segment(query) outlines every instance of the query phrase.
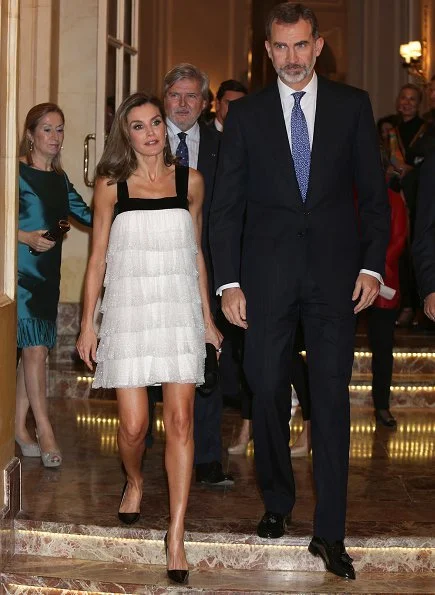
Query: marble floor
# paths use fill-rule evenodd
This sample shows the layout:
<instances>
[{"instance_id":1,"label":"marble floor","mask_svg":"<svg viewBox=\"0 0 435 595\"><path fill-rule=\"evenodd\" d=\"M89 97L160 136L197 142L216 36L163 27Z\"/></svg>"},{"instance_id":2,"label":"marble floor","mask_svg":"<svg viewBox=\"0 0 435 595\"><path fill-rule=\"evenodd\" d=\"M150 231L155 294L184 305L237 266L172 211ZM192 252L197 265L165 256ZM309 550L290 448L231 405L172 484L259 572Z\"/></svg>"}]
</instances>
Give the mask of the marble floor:
<instances>
[{"instance_id":1,"label":"marble floor","mask_svg":"<svg viewBox=\"0 0 435 595\"><path fill-rule=\"evenodd\" d=\"M237 480L233 488L209 489L192 481L186 524L186 550L192 569L188 593L382 593L435 593L435 385L435 364L434 335L431 328L429 332L397 331L393 401L392 405L399 425L395 432L375 425L368 386L358 386L370 383L369 358L364 331L357 334L353 382L359 385L351 389L352 416L346 545L355 560L358 580L350 583L324 572L322 563L308 555L306 548L312 531L313 489L310 457L293 460L297 499L285 537L270 544L256 537L255 529L264 509L256 486L252 442L243 456L228 456L226 448L235 440L241 423L239 411L226 406L223 421L223 466ZM16 522L16 556L7 568L5 594L142 593L186 592L170 588L165 577L161 540L168 523L168 504L164 460L164 429L161 404L157 404L153 431L154 443L143 458L144 490L140 521L132 528L120 527L117 514L124 477L117 448L117 406L113 394L90 391L90 376L67 357L50 363L48 371L50 412L64 459L60 469L45 469L39 459L22 458L22 510ZM297 408L291 423L292 442L302 428L301 413ZM415 388L415 383L424 383L424 389Z\"/></svg>"},{"instance_id":2,"label":"marble floor","mask_svg":"<svg viewBox=\"0 0 435 595\"><path fill-rule=\"evenodd\" d=\"M353 408L352 415L348 516L348 535L365 536L384 533L435 536L435 410L397 409L398 429L394 432L375 425L370 409ZM116 445L117 417L116 402L99 400L50 399L51 414L64 458L63 466L58 469L45 469L39 459L22 458L23 508L22 516L32 520L112 526L118 525L117 508L124 479ZM187 515L187 530L222 531L253 532L263 509L255 484L252 444L245 456L224 456L224 467L237 479L234 488L210 490L193 482ZM163 467L164 429L161 417L161 404L157 404L154 432L154 446L146 453L143 466L145 480L141 519L136 527L165 529L168 512L165 471ZM310 458L295 460L293 464L297 489L297 500L288 532L309 535L314 504ZM240 422L238 411L227 409L224 416L223 443L226 448L236 435ZM295 437L302 427L298 410L292 421L292 432Z\"/></svg>"},{"instance_id":3,"label":"marble floor","mask_svg":"<svg viewBox=\"0 0 435 595\"><path fill-rule=\"evenodd\" d=\"M237 479L234 488L209 490L193 481L186 521L188 558L194 568L189 593L435 593L434 550L435 520L435 409L397 409L398 431L376 427L370 409L353 407L351 440L347 544L358 563L359 579L350 584L323 572L321 566L310 567L311 561L305 550L311 531L311 519L314 504L310 458L294 460L297 491L297 501L287 533L273 553L255 534L256 523L264 511L255 484L252 443L245 456L224 456L224 467ZM22 512L17 520L19 557L9 567L6 593L78 593L85 583L88 591L106 593L170 593L165 577L160 541L167 524L168 512L166 481L163 465L164 429L161 418L161 404L157 405L153 446L146 454L143 465L145 481L140 520L133 530L118 526L117 509L124 479L116 445L117 413L115 400L54 398L49 400L52 417L64 458L62 468L46 470L38 459L22 458ZM237 434L240 418L238 411L227 408L224 415L223 443L226 448ZM101 557L108 543L125 538L130 542L130 550L109 563ZM242 556L240 547L251 548L246 571L216 562L219 556ZM212 549L195 557L194 543L221 540L226 547L237 544L237 549L217 554L215 544L201 544ZM142 538L157 546L159 553L149 560L139 551ZM94 536L92 561L80 552L80 539ZM299 410L292 419L293 438L302 429ZM301 557L294 566L282 567L284 553L287 559ZM271 559L263 564L260 559L264 552ZM369 557L365 554L366 546L373 546ZM76 552L71 560L69 545ZM380 557L376 550L380 545L383 553ZM258 560L252 564L252 551Z\"/></svg>"}]
</instances>

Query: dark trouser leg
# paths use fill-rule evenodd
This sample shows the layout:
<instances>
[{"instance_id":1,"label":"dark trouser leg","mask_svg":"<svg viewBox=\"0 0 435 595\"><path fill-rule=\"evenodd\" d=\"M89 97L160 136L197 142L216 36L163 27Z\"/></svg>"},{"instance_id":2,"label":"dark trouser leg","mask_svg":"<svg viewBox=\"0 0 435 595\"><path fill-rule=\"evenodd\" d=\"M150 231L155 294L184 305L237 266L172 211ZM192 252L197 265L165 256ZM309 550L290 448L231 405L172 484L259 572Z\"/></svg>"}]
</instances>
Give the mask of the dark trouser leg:
<instances>
[{"instance_id":1,"label":"dark trouser leg","mask_svg":"<svg viewBox=\"0 0 435 595\"><path fill-rule=\"evenodd\" d=\"M368 333L369 344L372 352L372 395L375 409L389 409L390 394L393 366L393 352L395 321L397 315L397 311L393 309L387 309L372 307L367 311Z\"/></svg>"},{"instance_id":2,"label":"dark trouser leg","mask_svg":"<svg viewBox=\"0 0 435 595\"><path fill-rule=\"evenodd\" d=\"M289 449L289 421L291 413L290 380L290 361L298 312L297 306L292 306L281 318L277 313L277 308L273 308L265 317L262 312L249 311L249 326L245 338L245 369L248 383L253 392L253 431L255 447L255 460L259 486L263 496L266 510L284 515L288 514L293 508L295 497L295 489Z\"/></svg>"},{"instance_id":3,"label":"dark trouser leg","mask_svg":"<svg viewBox=\"0 0 435 595\"><path fill-rule=\"evenodd\" d=\"M199 464L210 463L214 461L221 462L222 456L222 443L221 434L222 412L222 393L219 385L212 393L205 397L201 396L197 391L195 395L194 412L194 434L195 452L194 463Z\"/></svg>"},{"instance_id":4,"label":"dark trouser leg","mask_svg":"<svg viewBox=\"0 0 435 595\"><path fill-rule=\"evenodd\" d=\"M252 420L252 396L251 392L247 390L243 390L241 394L241 415L242 419Z\"/></svg>"},{"instance_id":5,"label":"dark trouser leg","mask_svg":"<svg viewBox=\"0 0 435 595\"><path fill-rule=\"evenodd\" d=\"M317 498L314 521L314 534L329 541L343 540L345 534L350 428L349 383L352 369L355 327L355 317L351 308L346 312L337 312L330 305L305 301L302 306L302 319L307 350L310 385L311 407L311 428L314 478Z\"/></svg>"}]
</instances>

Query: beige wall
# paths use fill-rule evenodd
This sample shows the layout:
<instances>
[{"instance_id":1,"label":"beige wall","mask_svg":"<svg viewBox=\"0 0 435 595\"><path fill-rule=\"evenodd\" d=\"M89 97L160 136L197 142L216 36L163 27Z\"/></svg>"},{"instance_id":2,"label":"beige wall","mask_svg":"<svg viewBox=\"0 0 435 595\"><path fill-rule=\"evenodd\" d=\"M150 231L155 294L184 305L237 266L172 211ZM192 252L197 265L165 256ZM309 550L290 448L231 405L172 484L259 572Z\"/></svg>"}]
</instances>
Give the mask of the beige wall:
<instances>
[{"instance_id":1,"label":"beige wall","mask_svg":"<svg viewBox=\"0 0 435 595\"><path fill-rule=\"evenodd\" d=\"M140 0L140 26L139 89L160 93L164 74L178 62L190 62L207 72L210 77L212 89L214 93L222 81L233 77L246 82L248 66L248 56L250 29L250 0L221 0L217 3L213 0Z\"/></svg>"},{"instance_id":2,"label":"beige wall","mask_svg":"<svg viewBox=\"0 0 435 595\"><path fill-rule=\"evenodd\" d=\"M66 119L65 136L63 154L63 165L70 179L89 205L92 198L92 189L85 186L83 179L83 144L86 134L95 132L97 56L97 28L98 0L61 0L59 16L59 45L58 102L64 111ZM74 225L63 245L63 253L61 273L61 288L60 301L65 302L80 302L89 246L89 231Z\"/></svg>"},{"instance_id":3,"label":"beige wall","mask_svg":"<svg viewBox=\"0 0 435 595\"><path fill-rule=\"evenodd\" d=\"M97 37L97 0L20 0L20 70L18 110L19 114L19 129L21 133L27 111L35 104L47 101L57 102L65 113L66 122L64 148L62 156L65 169L69 177L89 205L92 197L92 190L86 187L83 181L83 142L87 133L95 131L96 59ZM88 253L89 232L74 225L64 242L61 275L61 302L79 302Z\"/></svg>"}]
</instances>

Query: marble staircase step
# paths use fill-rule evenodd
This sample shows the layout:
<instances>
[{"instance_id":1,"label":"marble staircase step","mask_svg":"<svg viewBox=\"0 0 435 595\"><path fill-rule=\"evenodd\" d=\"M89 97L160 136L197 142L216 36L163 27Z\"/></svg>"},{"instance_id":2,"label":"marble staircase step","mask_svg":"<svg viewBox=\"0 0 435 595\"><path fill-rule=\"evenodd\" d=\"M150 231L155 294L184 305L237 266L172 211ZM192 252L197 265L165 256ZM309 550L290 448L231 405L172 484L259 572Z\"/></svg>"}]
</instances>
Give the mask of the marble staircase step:
<instances>
[{"instance_id":1,"label":"marble staircase step","mask_svg":"<svg viewBox=\"0 0 435 595\"><path fill-rule=\"evenodd\" d=\"M390 401L392 410L399 407L408 408L422 408L435 407L435 375L430 383L425 384L416 379L414 382L393 383L391 386L391 394ZM350 401L352 406L359 407L368 407L373 408L373 403L371 393L371 381L363 380L352 380L350 386Z\"/></svg>"},{"instance_id":2,"label":"marble staircase step","mask_svg":"<svg viewBox=\"0 0 435 595\"><path fill-rule=\"evenodd\" d=\"M24 555L16 555L1 574L5 594L68 594L75 593L112 594L119 593L128 594L187 593L218 594L225 595L266 593L299 594L337 593L394 594L400 593L415 594L426 594L434 592L435 573L429 572L416 574L403 572L397 573L359 573L356 581L345 580L324 572L252 570L248 573L242 570L219 568L195 568L190 571L189 582L186 586L176 585L168 581L164 565L117 563L72 559L53 562L53 558Z\"/></svg>"},{"instance_id":3,"label":"marble staircase step","mask_svg":"<svg viewBox=\"0 0 435 595\"><path fill-rule=\"evenodd\" d=\"M163 531L151 529L81 525L39 521L15 520L15 555L49 556L55 559L74 559L99 561L108 563L149 564L164 564ZM278 540L265 541L252 534L199 532L186 532L186 553L191 564L196 568L223 568L237 570L267 570L321 572L324 568L321 560L310 555L307 549L309 536L287 535ZM435 569L435 537L417 537L400 534L379 536L369 538L349 536L346 540L347 551L354 559L356 572L427 572ZM372 534L367 527L367 535Z\"/></svg>"},{"instance_id":4,"label":"marble staircase step","mask_svg":"<svg viewBox=\"0 0 435 595\"><path fill-rule=\"evenodd\" d=\"M93 377L90 373L83 370L78 370L71 366L60 365L47 370L48 397L54 398L95 399L116 400L115 391L99 389L95 390L91 388ZM421 376L417 373L407 375L394 375L392 383L392 401L395 407L435 407L435 370L433 375L426 374ZM353 374L350 386L351 404L359 406L372 406L371 393L371 374L358 370Z\"/></svg>"}]
</instances>

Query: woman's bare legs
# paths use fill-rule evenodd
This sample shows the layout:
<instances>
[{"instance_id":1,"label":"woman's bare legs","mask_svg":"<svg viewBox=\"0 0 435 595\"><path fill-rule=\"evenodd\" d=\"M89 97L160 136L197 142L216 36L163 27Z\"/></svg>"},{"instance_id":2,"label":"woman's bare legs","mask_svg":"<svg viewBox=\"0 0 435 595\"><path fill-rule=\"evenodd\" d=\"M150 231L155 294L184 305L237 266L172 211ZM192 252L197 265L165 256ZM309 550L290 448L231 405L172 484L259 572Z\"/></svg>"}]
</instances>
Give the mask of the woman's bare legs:
<instances>
[{"instance_id":1,"label":"woman's bare legs","mask_svg":"<svg viewBox=\"0 0 435 595\"><path fill-rule=\"evenodd\" d=\"M119 512L126 513L140 512L143 480L141 471L142 459L145 447L145 436L149 425L148 404L148 397L146 388L116 388L118 407L119 422L118 435L118 445L122 461L126 472L128 484Z\"/></svg>"},{"instance_id":2,"label":"woman's bare legs","mask_svg":"<svg viewBox=\"0 0 435 595\"><path fill-rule=\"evenodd\" d=\"M17 378L17 393L16 436L27 443L32 441L25 425L27 413L30 405L34 416L39 440L42 452L50 452L59 450L54 435L53 429L49 419L46 391L46 373L45 364L48 353L48 348L42 345L23 348Z\"/></svg>"},{"instance_id":3,"label":"woman's bare legs","mask_svg":"<svg viewBox=\"0 0 435 595\"><path fill-rule=\"evenodd\" d=\"M26 426L27 415L30 407L30 403L27 394L24 376L24 370L22 358L21 358L18 365L17 370L16 399L15 431L15 436L21 441L27 444L35 443L31 437Z\"/></svg>"},{"instance_id":4,"label":"woman's bare legs","mask_svg":"<svg viewBox=\"0 0 435 595\"><path fill-rule=\"evenodd\" d=\"M190 488L193 464L194 449L193 430L193 410L195 394L195 388L193 384L184 384L168 383L163 386L163 416L166 438L165 463L168 479L169 490L170 522L168 533L168 569L187 570L188 566L184 549L184 520Z\"/></svg>"}]
</instances>

